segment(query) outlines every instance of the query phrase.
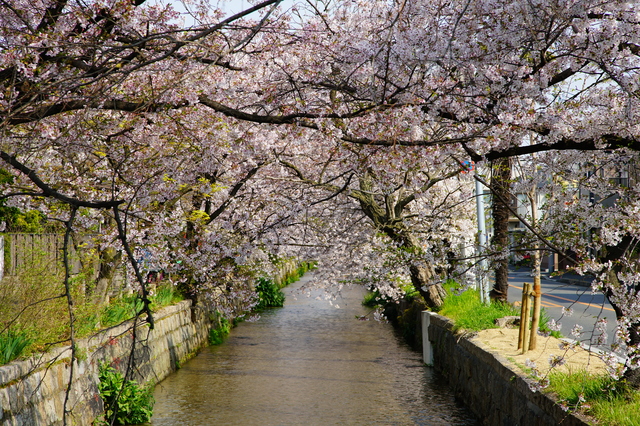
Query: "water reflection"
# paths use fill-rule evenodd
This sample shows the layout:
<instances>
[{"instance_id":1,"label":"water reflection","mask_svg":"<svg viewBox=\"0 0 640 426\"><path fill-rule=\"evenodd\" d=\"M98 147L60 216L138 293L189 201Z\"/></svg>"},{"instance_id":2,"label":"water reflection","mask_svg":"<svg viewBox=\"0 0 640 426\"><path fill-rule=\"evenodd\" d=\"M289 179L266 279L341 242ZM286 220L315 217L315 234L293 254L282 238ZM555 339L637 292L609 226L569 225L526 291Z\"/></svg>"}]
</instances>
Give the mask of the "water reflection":
<instances>
[{"instance_id":1,"label":"water reflection","mask_svg":"<svg viewBox=\"0 0 640 426\"><path fill-rule=\"evenodd\" d=\"M156 403L151 425L394 425L475 425L476 421L465 408L456 403L443 381L429 368L423 366L420 354L413 352L397 339L389 325L354 319L367 311L361 305L362 291L358 289L345 291L338 310L327 302L301 296L296 300L291 295L301 284L297 283L286 289L287 297L285 308L265 312L258 322L239 324L225 344L206 349L177 372L158 385L155 392Z\"/></svg>"}]
</instances>

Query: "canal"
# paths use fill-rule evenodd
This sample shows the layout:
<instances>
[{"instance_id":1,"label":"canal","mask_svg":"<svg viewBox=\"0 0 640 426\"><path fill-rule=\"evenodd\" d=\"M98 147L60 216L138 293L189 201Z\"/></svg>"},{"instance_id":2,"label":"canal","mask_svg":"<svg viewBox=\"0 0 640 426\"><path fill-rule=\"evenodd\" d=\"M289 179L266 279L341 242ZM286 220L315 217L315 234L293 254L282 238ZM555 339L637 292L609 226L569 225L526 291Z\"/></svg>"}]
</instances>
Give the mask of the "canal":
<instances>
[{"instance_id":1,"label":"canal","mask_svg":"<svg viewBox=\"0 0 640 426\"><path fill-rule=\"evenodd\" d=\"M421 354L414 352L398 338L389 324L355 319L369 311L361 305L363 291L359 289L346 290L333 306L324 300L299 295L295 292L309 277L284 289L287 296L285 307L264 312L258 321L241 323L232 332L228 340L221 345L207 348L156 387L154 414L150 424L154 426L183 425L478 425L470 412L455 400L442 377L423 364Z\"/></svg>"}]
</instances>

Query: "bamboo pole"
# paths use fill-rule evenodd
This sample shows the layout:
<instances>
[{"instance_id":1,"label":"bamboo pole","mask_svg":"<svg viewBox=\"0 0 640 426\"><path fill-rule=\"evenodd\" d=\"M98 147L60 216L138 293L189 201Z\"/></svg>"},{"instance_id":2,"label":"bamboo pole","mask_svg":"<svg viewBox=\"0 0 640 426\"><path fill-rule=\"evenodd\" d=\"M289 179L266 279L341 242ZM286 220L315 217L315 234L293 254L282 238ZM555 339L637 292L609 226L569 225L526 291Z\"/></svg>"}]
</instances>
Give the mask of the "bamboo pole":
<instances>
[{"instance_id":1,"label":"bamboo pole","mask_svg":"<svg viewBox=\"0 0 640 426\"><path fill-rule=\"evenodd\" d=\"M531 283L525 283L523 287L524 303L522 307L521 316L521 326L523 331L522 336L522 352L523 354L527 352L528 348L527 342L529 341L529 333L530 311L531 306L530 302L531 290Z\"/></svg>"},{"instance_id":2,"label":"bamboo pole","mask_svg":"<svg viewBox=\"0 0 640 426\"><path fill-rule=\"evenodd\" d=\"M540 317L541 301L541 290L540 275L534 277L533 294L533 314L531 326L531 333L529 343L529 350L535 350L537 346L537 337Z\"/></svg>"},{"instance_id":3,"label":"bamboo pole","mask_svg":"<svg viewBox=\"0 0 640 426\"><path fill-rule=\"evenodd\" d=\"M530 283L524 283L523 286L521 308L520 322L518 344L518 349L524 349L526 340L526 331L528 324L529 301L530 297Z\"/></svg>"}]
</instances>

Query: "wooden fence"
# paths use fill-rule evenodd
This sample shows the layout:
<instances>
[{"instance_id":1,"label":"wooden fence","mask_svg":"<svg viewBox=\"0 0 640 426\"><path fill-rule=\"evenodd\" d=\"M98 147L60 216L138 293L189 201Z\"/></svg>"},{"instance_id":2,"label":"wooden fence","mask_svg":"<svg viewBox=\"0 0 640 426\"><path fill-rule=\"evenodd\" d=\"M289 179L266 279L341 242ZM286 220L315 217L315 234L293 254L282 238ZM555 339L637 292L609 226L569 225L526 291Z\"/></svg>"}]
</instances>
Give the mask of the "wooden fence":
<instances>
[{"instance_id":1,"label":"wooden fence","mask_svg":"<svg viewBox=\"0 0 640 426\"><path fill-rule=\"evenodd\" d=\"M3 266L0 270L0 279L5 275L10 276L14 276L26 268L32 268L35 264L39 267L45 267L52 271L56 271L63 272L63 258L64 236L60 234L34 234L10 233L0 236L2 240L1 244L4 254L2 260ZM80 260L76 254L76 251L72 245L69 254L72 275L80 272L82 268Z\"/></svg>"}]
</instances>

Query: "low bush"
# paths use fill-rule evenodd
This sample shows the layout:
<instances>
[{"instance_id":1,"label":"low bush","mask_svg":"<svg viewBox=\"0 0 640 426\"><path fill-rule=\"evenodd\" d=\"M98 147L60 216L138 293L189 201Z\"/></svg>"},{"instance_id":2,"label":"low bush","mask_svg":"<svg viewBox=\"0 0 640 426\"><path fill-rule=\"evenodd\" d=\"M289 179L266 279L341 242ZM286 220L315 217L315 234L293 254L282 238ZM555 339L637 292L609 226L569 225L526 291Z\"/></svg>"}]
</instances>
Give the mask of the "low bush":
<instances>
[{"instance_id":1,"label":"low bush","mask_svg":"<svg viewBox=\"0 0 640 426\"><path fill-rule=\"evenodd\" d=\"M99 371L99 393L104 402L105 410L105 418L106 424L113 425L126 425L146 423L151 419L154 402L153 395L153 386L149 385L142 387L132 380L125 380L124 376L118 371L107 364L101 364Z\"/></svg>"},{"instance_id":2,"label":"low bush","mask_svg":"<svg viewBox=\"0 0 640 426\"><path fill-rule=\"evenodd\" d=\"M284 305L285 295L275 283L271 279L262 277L259 279L255 289L258 295L259 299L255 309L259 311L267 308L276 307L281 307Z\"/></svg>"},{"instance_id":3,"label":"low bush","mask_svg":"<svg viewBox=\"0 0 640 426\"><path fill-rule=\"evenodd\" d=\"M209 336L209 343L212 345L218 345L224 342L224 341L230 333L231 327L231 323L225 318L223 317L218 319L218 325L210 329Z\"/></svg>"}]
</instances>

